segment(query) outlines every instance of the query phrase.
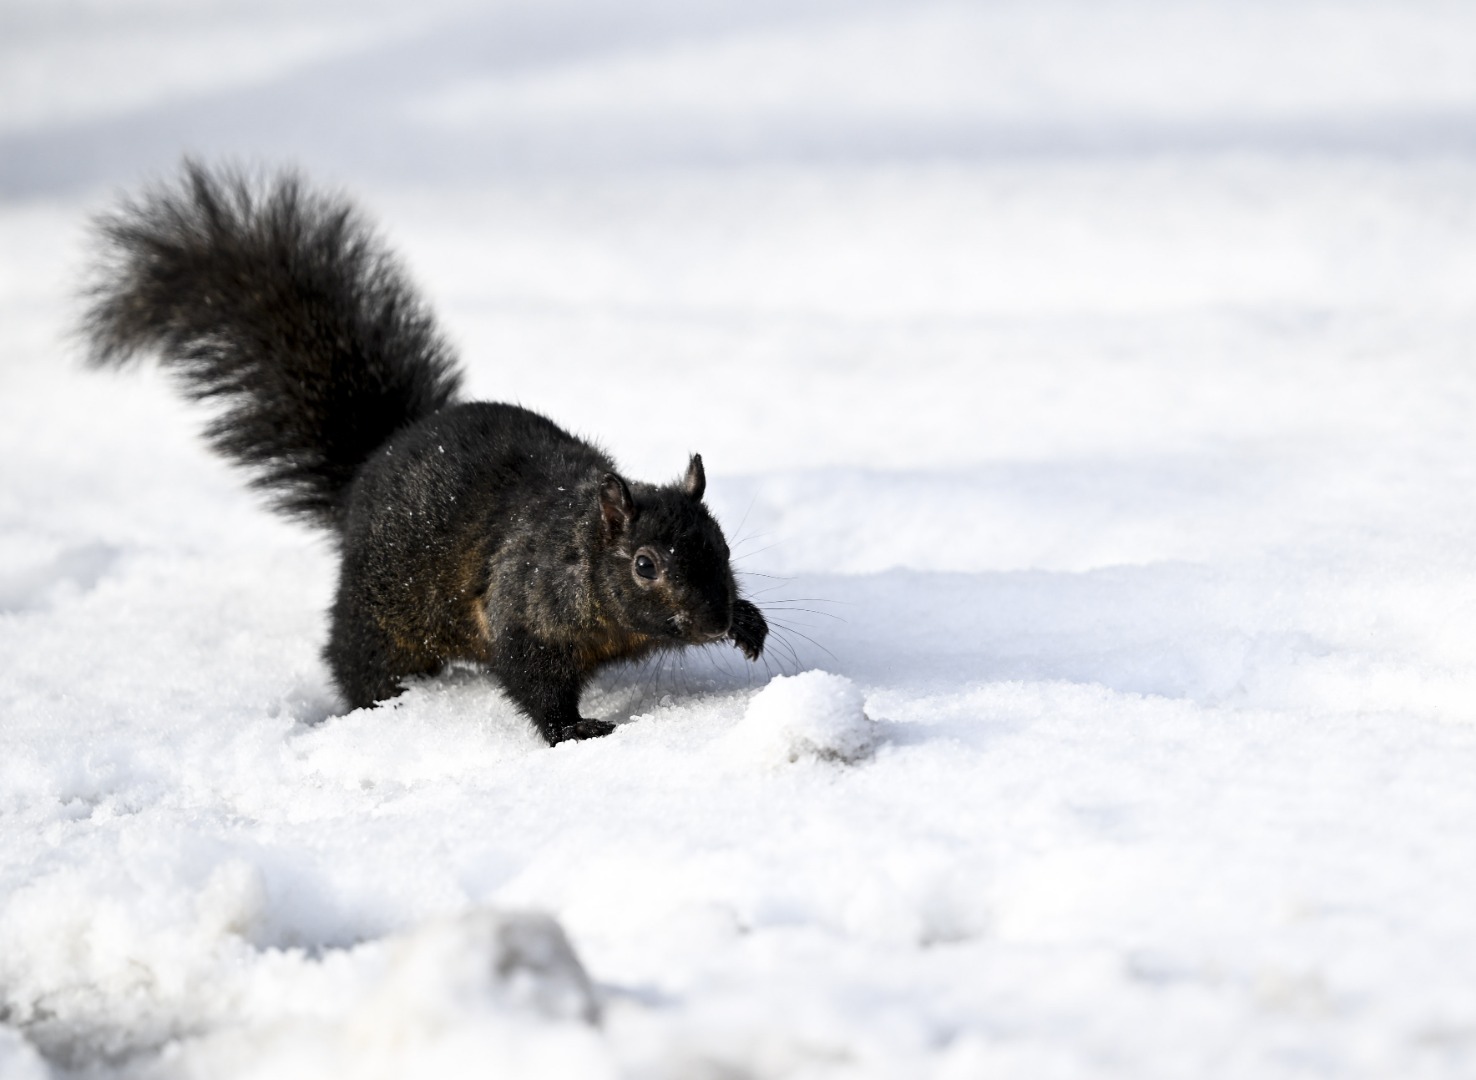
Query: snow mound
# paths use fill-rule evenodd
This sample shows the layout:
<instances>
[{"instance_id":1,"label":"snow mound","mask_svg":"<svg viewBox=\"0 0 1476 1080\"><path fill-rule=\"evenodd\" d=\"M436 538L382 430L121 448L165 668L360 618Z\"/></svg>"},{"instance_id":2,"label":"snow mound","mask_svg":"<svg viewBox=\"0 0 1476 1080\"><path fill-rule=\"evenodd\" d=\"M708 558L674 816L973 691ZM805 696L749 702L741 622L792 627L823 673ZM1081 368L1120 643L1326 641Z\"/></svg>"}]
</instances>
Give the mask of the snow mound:
<instances>
[{"instance_id":1,"label":"snow mound","mask_svg":"<svg viewBox=\"0 0 1476 1080\"><path fill-rule=\"evenodd\" d=\"M793 676L778 676L754 696L732 737L733 747L743 759L776 766L806 758L854 763L870 756L877 744L877 726L864 712L864 699L860 690L846 677L813 669Z\"/></svg>"},{"instance_id":2,"label":"snow mound","mask_svg":"<svg viewBox=\"0 0 1476 1080\"><path fill-rule=\"evenodd\" d=\"M367 1011L372 1016L381 1012L402 1024L417 1016L434 1023L477 1002L534 1013L556 1020L595 1022L599 1012L590 982L559 924L550 916L534 912L502 912L479 910L454 918L434 921L395 941L387 979Z\"/></svg>"},{"instance_id":3,"label":"snow mound","mask_svg":"<svg viewBox=\"0 0 1476 1080\"><path fill-rule=\"evenodd\" d=\"M478 909L428 922L406 932L312 959L298 951L264 953L240 988L238 1022L219 1023L199 1037L181 1039L172 1046L169 1069L159 1075L170 1080L315 1080L326 1075L350 1080L432 1076L440 1080L470 1080L491 1075L602 1078L613 1075L596 1026L599 1016L593 988L558 922L546 914Z\"/></svg>"}]
</instances>

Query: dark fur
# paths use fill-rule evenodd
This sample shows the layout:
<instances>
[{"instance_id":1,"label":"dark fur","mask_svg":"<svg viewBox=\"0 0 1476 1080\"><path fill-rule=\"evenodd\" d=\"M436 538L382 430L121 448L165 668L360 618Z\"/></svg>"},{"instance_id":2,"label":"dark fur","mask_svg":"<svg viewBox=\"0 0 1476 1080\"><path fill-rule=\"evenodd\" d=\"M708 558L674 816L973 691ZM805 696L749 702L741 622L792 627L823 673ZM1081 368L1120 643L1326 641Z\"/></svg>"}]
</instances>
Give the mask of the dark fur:
<instances>
[{"instance_id":1,"label":"dark fur","mask_svg":"<svg viewBox=\"0 0 1476 1080\"><path fill-rule=\"evenodd\" d=\"M219 399L225 408L207 431L214 449L251 469L279 509L329 528L339 540L342 560L326 658L349 704L361 706L398 694L403 680L462 659L486 664L551 743L606 734L613 725L579 716L579 695L592 674L608 663L645 656L654 650L729 639L753 660L761 654L768 628L757 607L738 597L723 534L701 501L706 482L700 457L693 455L683 482L668 487L629 482L606 455L536 413L508 404L456 403L459 380L453 356L398 265L352 208L341 200L310 192L291 174L263 182L187 162L182 185L153 191L97 223L103 244L84 325L95 365L122 365L140 351L156 350L193 397Z\"/></svg>"}]
</instances>

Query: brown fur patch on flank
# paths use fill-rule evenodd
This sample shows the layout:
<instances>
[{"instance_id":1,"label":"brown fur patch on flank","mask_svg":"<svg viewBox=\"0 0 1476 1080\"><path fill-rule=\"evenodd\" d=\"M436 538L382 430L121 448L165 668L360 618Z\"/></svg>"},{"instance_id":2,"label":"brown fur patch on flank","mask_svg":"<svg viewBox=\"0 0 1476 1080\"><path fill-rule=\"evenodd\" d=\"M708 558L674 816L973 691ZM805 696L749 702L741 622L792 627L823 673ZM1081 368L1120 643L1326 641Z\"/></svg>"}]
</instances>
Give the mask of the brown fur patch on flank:
<instances>
[{"instance_id":1,"label":"brown fur patch on flank","mask_svg":"<svg viewBox=\"0 0 1476 1080\"><path fill-rule=\"evenodd\" d=\"M592 671L606 663L617 660L638 659L650 653L656 646L656 641L649 636L617 627L602 626L580 637L576 645L576 661L582 671Z\"/></svg>"}]
</instances>

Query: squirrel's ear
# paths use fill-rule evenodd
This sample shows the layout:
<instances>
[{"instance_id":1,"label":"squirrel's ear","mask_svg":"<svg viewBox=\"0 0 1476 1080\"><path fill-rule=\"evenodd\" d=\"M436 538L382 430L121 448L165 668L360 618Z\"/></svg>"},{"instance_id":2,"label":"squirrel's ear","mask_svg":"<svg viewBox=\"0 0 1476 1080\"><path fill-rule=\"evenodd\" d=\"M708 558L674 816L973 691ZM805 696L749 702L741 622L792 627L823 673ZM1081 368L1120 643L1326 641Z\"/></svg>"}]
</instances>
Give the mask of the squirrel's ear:
<instances>
[{"instance_id":1,"label":"squirrel's ear","mask_svg":"<svg viewBox=\"0 0 1476 1080\"><path fill-rule=\"evenodd\" d=\"M697 500L702 500L705 490L705 474L701 456L695 453L691 455L684 483L684 490L688 495Z\"/></svg>"},{"instance_id":2,"label":"squirrel's ear","mask_svg":"<svg viewBox=\"0 0 1476 1080\"><path fill-rule=\"evenodd\" d=\"M605 474L601 486L599 496L606 538L611 539L621 534L635 517L636 511L630 491L624 480L615 473Z\"/></svg>"}]
</instances>

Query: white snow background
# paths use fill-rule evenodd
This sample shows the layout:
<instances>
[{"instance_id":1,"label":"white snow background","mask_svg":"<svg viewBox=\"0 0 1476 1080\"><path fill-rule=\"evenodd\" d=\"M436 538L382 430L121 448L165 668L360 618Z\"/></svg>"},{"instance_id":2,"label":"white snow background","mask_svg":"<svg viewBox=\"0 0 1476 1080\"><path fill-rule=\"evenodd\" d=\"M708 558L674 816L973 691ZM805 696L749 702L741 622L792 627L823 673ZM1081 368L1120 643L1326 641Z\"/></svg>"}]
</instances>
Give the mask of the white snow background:
<instances>
[{"instance_id":1,"label":"white snow background","mask_svg":"<svg viewBox=\"0 0 1476 1080\"><path fill-rule=\"evenodd\" d=\"M1476 1070L1476 10L1464 0L1047 0L972 4L563 0L554 3L4 0L0 5L0 1078L617 1077L665 1078L1470 1077ZM272 516L197 439L203 420L156 371L84 372L70 331L90 214L174 167L183 152L301 168L358 198L406 260L464 356L474 394L525 403L605 445L633 476L668 479L702 451L713 506L780 633L761 665L726 649L602 676L584 710L620 724L611 738L547 750L485 677L454 670L379 708L344 714L318 655L335 567L324 539Z\"/></svg>"}]
</instances>

